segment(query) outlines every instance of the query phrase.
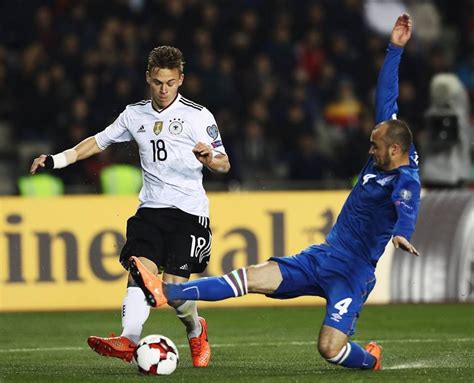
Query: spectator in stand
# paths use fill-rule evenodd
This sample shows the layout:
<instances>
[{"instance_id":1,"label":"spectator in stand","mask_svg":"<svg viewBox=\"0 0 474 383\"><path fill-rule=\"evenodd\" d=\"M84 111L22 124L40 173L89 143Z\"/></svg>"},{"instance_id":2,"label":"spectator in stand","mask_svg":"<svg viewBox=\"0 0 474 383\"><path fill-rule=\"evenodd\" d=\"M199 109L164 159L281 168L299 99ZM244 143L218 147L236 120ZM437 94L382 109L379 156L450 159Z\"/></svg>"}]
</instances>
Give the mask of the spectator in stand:
<instances>
[{"instance_id":1,"label":"spectator in stand","mask_svg":"<svg viewBox=\"0 0 474 383\"><path fill-rule=\"evenodd\" d=\"M328 170L327 171L328 162L324 156L319 152L314 135L309 132L302 132L297 138L297 146L295 150L290 153L288 164L289 172L289 179L296 181L320 181L324 180Z\"/></svg>"},{"instance_id":2,"label":"spectator in stand","mask_svg":"<svg viewBox=\"0 0 474 383\"><path fill-rule=\"evenodd\" d=\"M258 122L254 120L247 120L243 126L243 135L237 140L234 153L235 159L239 164L239 173L238 177L241 181L249 183L263 183L276 178L276 170L278 163L277 149L276 144L272 138L265 134L263 126Z\"/></svg>"},{"instance_id":3,"label":"spectator in stand","mask_svg":"<svg viewBox=\"0 0 474 383\"><path fill-rule=\"evenodd\" d=\"M355 94L352 81L345 79L339 82L337 93L335 100L327 105L324 113L326 121L343 129L351 128L358 123L362 107L361 103Z\"/></svg>"},{"instance_id":4,"label":"spectator in stand","mask_svg":"<svg viewBox=\"0 0 474 383\"><path fill-rule=\"evenodd\" d=\"M2 46L0 56L0 112L10 128L13 141L7 145L18 149L18 157L23 153L22 146L33 126L42 126L28 137L54 147L50 137L60 136L68 114L77 98L84 98L89 108L90 132L110 123L118 109L138 99L149 98L142 81L142 58L155 44L181 46L188 60L184 96L210 106L218 116L222 113L238 127L248 120L257 120L266 132L272 125L277 133L275 138L284 158L295 147L285 145L289 140L296 144L298 133L293 133L284 123L289 122L291 127L299 126L296 104L303 110L304 124L314 134L312 127L320 124L326 110L334 110L338 83L350 75L353 81L354 110L372 109L373 89L385 52L385 36L372 29L363 16L364 0L271 2L261 1L227 2L170 1L158 0L137 2L110 0L106 10L94 1L11 2L0 8L0 39ZM474 66L473 49L472 4L440 1L421 2L411 1L408 5L415 8L415 43L406 47L400 73L400 108L416 133L418 123L410 114L427 108L429 81L433 75L446 71L456 72L474 98L471 78ZM348 143L329 130L320 129L317 139L333 150L348 150ZM37 113L26 116L23 109L24 100L32 101L32 95L38 96ZM429 8L430 13L439 15L435 30L423 10ZM440 29L444 31L438 45L433 45L433 38ZM350 126L360 129L354 113L350 113ZM19 167L11 170L17 176L22 175ZM341 177L346 173L337 171L335 177ZM289 120L288 108L294 109ZM160 23L156 23L156 15L160 15ZM232 172L224 182L231 180Z\"/></svg>"},{"instance_id":5,"label":"spectator in stand","mask_svg":"<svg viewBox=\"0 0 474 383\"><path fill-rule=\"evenodd\" d=\"M319 80L320 75L325 56L324 50L322 48L322 38L320 32L316 30L311 30L306 33L303 43L297 48L296 61L297 59L297 68L305 72L309 80L315 82Z\"/></svg>"}]
</instances>

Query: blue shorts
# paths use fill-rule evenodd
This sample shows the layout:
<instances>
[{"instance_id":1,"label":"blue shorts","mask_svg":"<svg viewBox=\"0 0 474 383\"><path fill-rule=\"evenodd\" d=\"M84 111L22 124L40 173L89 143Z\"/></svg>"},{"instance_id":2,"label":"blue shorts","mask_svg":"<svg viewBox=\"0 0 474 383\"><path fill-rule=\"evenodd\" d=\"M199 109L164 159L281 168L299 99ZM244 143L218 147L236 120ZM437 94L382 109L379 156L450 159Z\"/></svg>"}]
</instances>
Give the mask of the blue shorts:
<instances>
[{"instance_id":1,"label":"blue shorts","mask_svg":"<svg viewBox=\"0 0 474 383\"><path fill-rule=\"evenodd\" d=\"M337 329L350 336L354 334L357 319L365 301L375 285L375 277L373 268L358 260L348 257L343 257L334 253L328 244L310 246L297 255L285 257L273 257L269 260L277 262L283 277L283 281L274 293L267 296L278 299L287 299L302 296L318 296L326 299L326 315L323 324Z\"/></svg>"}]
</instances>

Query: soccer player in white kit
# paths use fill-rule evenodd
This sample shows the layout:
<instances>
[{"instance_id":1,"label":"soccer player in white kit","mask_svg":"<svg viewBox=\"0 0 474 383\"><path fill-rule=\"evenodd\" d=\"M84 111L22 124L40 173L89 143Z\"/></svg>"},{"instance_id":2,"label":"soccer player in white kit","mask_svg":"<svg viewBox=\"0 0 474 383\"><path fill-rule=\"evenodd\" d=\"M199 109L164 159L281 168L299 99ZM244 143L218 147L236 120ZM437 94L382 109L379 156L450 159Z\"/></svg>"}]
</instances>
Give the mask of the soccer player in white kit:
<instances>
[{"instance_id":1,"label":"soccer player in white kit","mask_svg":"<svg viewBox=\"0 0 474 383\"><path fill-rule=\"evenodd\" d=\"M206 108L183 97L178 91L184 80L183 68L184 62L182 52L175 47L161 46L150 51L145 79L150 87L151 99L128 105L113 123L104 130L93 136L87 138L74 147L54 155L41 155L34 159L30 170L33 175L40 168L53 169L62 168L101 152L113 143L135 140L138 145L143 177L143 185L139 195L140 204L136 214L127 221L127 239L120 256L120 262L128 270L128 261L131 256L135 256L157 275L162 269L164 282L182 283L188 280L191 273L203 272L209 261L212 237L210 227L208 201L202 182L202 170L204 166L216 173L227 173L231 167L214 117ZM120 358L128 362L132 360L135 347L141 336L143 326L149 315L150 308L141 289L136 284L130 276L122 308L122 335L105 338L90 336L87 343L93 350L102 355ZM207 325L205 319L198 316L196 301L175 301L170 303L186 328L194 367L207 367L212 353L207 337Z\"/></svg>"}]
</instances>

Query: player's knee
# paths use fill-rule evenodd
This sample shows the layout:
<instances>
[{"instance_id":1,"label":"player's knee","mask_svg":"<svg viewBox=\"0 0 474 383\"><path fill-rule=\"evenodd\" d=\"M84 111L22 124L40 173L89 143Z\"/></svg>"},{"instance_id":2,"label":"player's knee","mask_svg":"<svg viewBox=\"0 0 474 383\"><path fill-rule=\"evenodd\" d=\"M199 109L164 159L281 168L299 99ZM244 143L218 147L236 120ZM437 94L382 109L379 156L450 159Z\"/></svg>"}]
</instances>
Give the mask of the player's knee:
<instances>
[{"instance_id":1,"label":"player's knee","mask_svg":"<svg viewBox=\"0 0 474 383\"><path fill-rule=\"evenodd\" d=\"M254 265L247 267L246 269L248 292L253 293L271 294L278 288L282 280L282 276L279 267L277 263L273 261L269 261L262 264Z\"/></svg>"},{"instance_id":2,"label":"player's knee","mask_svg":"<svg viewBox=\"0 0 474 383\"><path fill-rule=\"evenodd\" d=\"M339 354L342 349L343 346L335 342L333 342L329 339L330 340L320 341L318 343L318 350L320 354L323 358L327 360L331 359L335 357Z\"/></svg>"}]
</instances>

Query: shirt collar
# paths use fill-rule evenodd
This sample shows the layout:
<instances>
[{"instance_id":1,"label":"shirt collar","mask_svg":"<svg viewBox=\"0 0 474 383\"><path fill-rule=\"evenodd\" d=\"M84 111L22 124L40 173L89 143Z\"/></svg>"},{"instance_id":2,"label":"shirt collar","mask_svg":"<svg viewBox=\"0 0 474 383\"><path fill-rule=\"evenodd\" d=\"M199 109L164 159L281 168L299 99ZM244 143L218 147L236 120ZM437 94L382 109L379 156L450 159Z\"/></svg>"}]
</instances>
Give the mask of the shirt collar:
<instances>
[{"instance_id":1,"label":"shirt collar","mask_svg":"<svg viewBox=\"0 0 474 383\"><path fill-rule=\"evenodd\" d=\"M182 96L180 94L178 92L174 100L166 107L160 110L157 110L153 104L153 100L151 100L151 106L154 112L161 114L165 111L169 110L170 109L179 101Z\"/></svg>"}]
</instances>

